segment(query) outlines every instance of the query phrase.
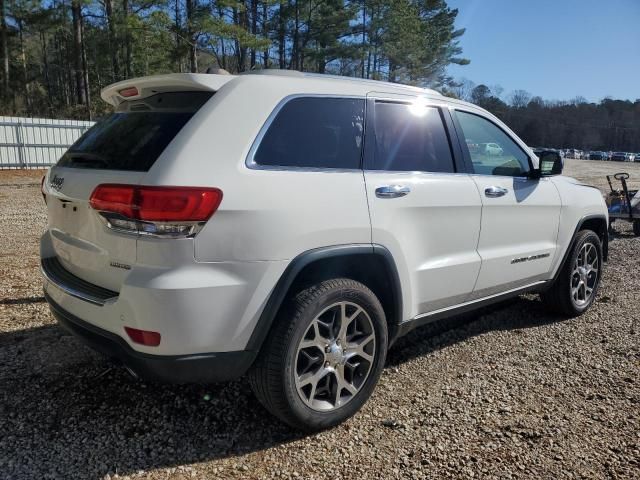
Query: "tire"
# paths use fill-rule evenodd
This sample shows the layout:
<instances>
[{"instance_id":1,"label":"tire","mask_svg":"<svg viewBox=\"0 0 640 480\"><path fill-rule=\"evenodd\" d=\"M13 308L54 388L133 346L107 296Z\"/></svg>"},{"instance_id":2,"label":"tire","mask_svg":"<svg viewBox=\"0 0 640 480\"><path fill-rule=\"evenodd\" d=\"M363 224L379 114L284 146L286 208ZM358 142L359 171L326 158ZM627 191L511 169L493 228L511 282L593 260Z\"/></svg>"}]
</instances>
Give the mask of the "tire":
<instances>
[{"instance_id":1,"label":"tire","mask_svg":"<svg viewBox=\"0 0 640 480\"><path fill-rule=\"evenodd\" d=\"M635 236L640 236L640 220L634 220L633 225L633 231Z\"/></svg>"},{"instance_id":2,"label":"tire","mask_svg":"<svg viewBox=\"0 0 640 480\"><path fill-rule=\"evenodd\" d=\"M288 300L277 316L273 326L249 375L250 385L257 398L272 414L296 429L314 431L335 426L355 414L370 397L379 378L385 362L388 340L387 324L383 308L375 295L365 285L350 279L340 278L321 282L298 293ZM340 328L343 322L346 329Z\"/></svg>"},{"instance_id":3,"label":"tire","mask_svg":"<svg viewBox=\"0 0 640 480\"><path fill-rule=\"evenodd\" d=\"M601 279L603 262L602 246L598 235L590 230L581 230L576 236L570 253L558 276L549 290L541 294L542 300L551 311L570 318L578 316L585 312L594 302ZM587 253L587 263L581 266ZM586 265L591 265L594 269L587 269ZM585 288L580 288L582 283Z\"/></svg>"}]
</instances>

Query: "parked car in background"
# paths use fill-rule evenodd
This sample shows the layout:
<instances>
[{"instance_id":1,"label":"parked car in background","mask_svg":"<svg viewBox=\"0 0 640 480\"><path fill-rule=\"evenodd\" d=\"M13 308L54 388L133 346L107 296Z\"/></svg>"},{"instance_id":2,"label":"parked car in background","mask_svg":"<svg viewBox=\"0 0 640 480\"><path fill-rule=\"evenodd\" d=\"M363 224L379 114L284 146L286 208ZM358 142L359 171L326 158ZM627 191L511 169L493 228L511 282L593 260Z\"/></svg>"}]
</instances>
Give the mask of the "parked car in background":
<instances>
[{"instance_id":1,"label":"parked car in background","mask_svg":"<svg viewBox=\"0 0 640 480\"><path fill-rule=\"evenodd\" d=\"M488 155L499 156L503 155L503 150L501 146L499 144L495 143L486 143L484 146L485 153Z\"/></svg>"},{"instance_id":2,"label":"parked car in background","mask_svg":"<svg viewBox=\"0 0 640 480\"><path fill-rule=\"evenodd\" d=\"M633 153L626 153L626 157L627 157L626 161L633 162L635 159L635 154Z\"/></svg>"},{"instance_id":3,"label":"parked car in background","mask_svg":"<svg viewBox=\"0 0 640 480\"><path fill-rule=\"evenodd\" d=\"M593 151L589 153L589 159L592 160L606 160L606 156L604 152L598 151Z\"/></svg>"},{"instance_id":4,"label":"parked car in background","mask_svg":"<svg viewBox=\"0 0 640 480\"><path fill-rule=\"evenodd\" d=\"M611 156L611 160L614 161L618 161L622 162L626 161L626 154L623 152L613 152Z\"/></svg>"},{"instance_id":5,"label":"parked car in background","mask_svg":"<svg viewBox=\"0 0 640 480\"><path fill-rule=\"evenodd\" d=\"M634 162L640 162L640 153L636 153L635 155Z\"/></svg>"}]
</instances>

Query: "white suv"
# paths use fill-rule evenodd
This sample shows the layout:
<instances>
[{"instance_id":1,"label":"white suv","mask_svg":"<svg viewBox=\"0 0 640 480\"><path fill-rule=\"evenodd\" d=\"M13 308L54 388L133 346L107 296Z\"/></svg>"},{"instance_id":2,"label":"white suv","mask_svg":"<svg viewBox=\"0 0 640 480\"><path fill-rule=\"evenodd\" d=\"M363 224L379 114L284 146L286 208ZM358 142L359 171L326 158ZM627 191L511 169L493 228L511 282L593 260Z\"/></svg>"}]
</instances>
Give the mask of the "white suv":
<instances>
[{"instance_id":1,"label":"white suv","mask_svg":"<svg viewBox=\"0 0 640 480\"><path fill-rule=\"evenodd\" d=\"M247 373L256 396L273 413L296 428L317 429L334 425L354 414L373 392L393 341L417 326L526 292L540 292L545 303L565 315L579 315L594 302L607 250L607 211L600 191L562 176L559 155L548 151L539 158L498 119L474 105L441 96L433 91L387 83L290 72L266 71L247 75L175 74L135 79L107 87L101 96L116 109L75 143L42 182L50 223L40 242L46 297L57 320L91 346L122 362L135 375L162 381L203 382L230 380ZM498 144L502 155L491 155L477 145Z\"/></svg>"}]
</instances>

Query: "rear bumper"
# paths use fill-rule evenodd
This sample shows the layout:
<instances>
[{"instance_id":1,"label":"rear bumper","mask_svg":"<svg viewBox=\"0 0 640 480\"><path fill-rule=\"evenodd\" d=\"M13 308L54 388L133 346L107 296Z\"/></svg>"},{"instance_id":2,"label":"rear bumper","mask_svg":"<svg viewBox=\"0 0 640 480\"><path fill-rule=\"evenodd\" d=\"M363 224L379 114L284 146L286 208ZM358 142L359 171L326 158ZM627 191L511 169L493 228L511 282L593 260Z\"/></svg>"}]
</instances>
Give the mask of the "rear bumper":
<instances>
[{"instance_id":1,"label":"rear bumper","mask_svg":"<svg viewBox=\"0 0 640 480\"><path fill-rule=\"evenodd\" d=\"M154 355L133 350L125 340L117 335L82 320L62 308L45 292L45 297L54 316L61 325L90 347L121 363L138 376L145 379L169 383L206 383L228 381L242 376L252 364L256 356L255 352L242 351L180 355Z\"/></svg>"}]
</instances>

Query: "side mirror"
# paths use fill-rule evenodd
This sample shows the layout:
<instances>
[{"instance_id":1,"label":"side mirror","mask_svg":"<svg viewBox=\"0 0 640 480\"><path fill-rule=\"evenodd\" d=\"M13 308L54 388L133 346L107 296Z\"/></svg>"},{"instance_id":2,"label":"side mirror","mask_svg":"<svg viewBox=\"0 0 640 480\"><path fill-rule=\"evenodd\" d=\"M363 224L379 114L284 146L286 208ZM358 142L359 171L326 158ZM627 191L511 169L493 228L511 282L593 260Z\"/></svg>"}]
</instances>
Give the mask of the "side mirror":
<instances>
[{"instance_id":1,"label":"side mirror","mask_svg":"<svg viewBox=\"0 0 640 480\"><path fill-rule=\"evenodd\" d=\"M538 178L548 176L560 175L563 170L563 160L559 153L552 151L543 151L541 152L536 152L539 159L539 167L533 173L533 177Z\"/></svg>"}]
</instances>

